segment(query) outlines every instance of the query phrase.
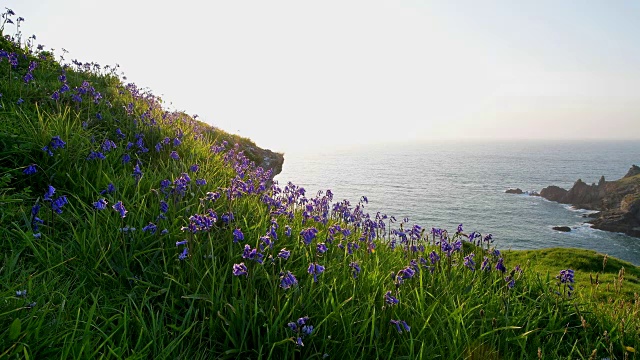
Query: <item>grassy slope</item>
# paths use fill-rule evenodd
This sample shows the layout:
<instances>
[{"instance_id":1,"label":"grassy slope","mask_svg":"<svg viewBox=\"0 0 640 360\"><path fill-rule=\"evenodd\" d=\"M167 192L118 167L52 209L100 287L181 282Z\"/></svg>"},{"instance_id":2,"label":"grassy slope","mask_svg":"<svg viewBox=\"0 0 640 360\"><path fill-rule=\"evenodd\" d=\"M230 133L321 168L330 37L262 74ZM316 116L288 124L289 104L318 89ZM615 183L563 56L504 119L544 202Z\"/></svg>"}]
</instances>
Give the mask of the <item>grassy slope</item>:
<instances>
[{"instance_id":1,"label":"grassy slope","mask_svg":"<svg viewBox=\"0 0 640 360\"><path fill-rule=\"evenodd\" d=\"M419 259L429 259L430 247L420 230L411 236L409 223L402 228L384 221L366 217L364 202L328 212L335 204L325 195L307 198L294 186L257 191L267 177L229 147L217 154L210 149L224 140L241 142L241 148L254 145L202 124L184 114L164 112L159 99L125 84L109 70L75 65L65 71L70 90L55 102L50 96L61 87L62 68L45 52L34 52L34 58L25 58L13 43L1 40L0 49L18 54L18 66L10 67L5 57L0 62L0 179L0 255L0 357L63 358L323 358L326 354L331 358L535 358L539 348L545 358L588 358L594 349L602 356L622 358L640 347L637 297L633 300L639 270L628 265L622 291L591 298L585 274L597 271L601 258L587 254L579 259L577 250L548 250L506 253L507 273L496 270L497 258L468 243L449 258L438 249L441 259L429 270ZM575 267L578 293L568 298L565 286L558 287L555 274L563 267ZM49 184L56 188L55 198L64 195L69 201L58 215L42 197ZM217 216L206 230L193 233L182 227L197 226L195 216L214 212ZM286 324L306 315L314 328L309 336L290 329ZM118 146L105 154L105 160L86 160L91 151L98 151L107 138ZM67 144L49 157L41 148L59 135ZM600 288L617 272L622 263L610 258ZM242 256L245 243L264 255L263 264ZM287 290L281 287L282 274L291 271L299 282ZM310 262L326 267L316 283L307 271ZM85 81L96 90L84 95L81 103L72 99ZM301 231L314 227L319 231L307 246L302 240ZM390 320L405 320L411 331L397 332ZM248 275L232 276L233 264L245 263ZM128 211L123 219L110 207L121 200ZM475 253L475 272L464 266L464 255ZM44 222L34 229L33 204L43 205L37 216ZM39 62L29 83L23 82L31 61ZM109 201L106 210L96 210L92 205L102 197ZM489 256L492 271L479 270L484 254ZM409 277L406 268L420 269L410 278L394 281L390 274ZM38 173L26 175L22 172L31 163L37 164ZM242 229L245 239L234 243L233 229ZM395 306L384 300L387 290L400 301ZM276 256L284 247L292 252L288 261ZM401 234L426 250L413 251ZM100 192L112 182L117 191L102 196ZM511 274L517 280L511 290L504 278ZM161 201L167 201L166 219L161 218ZM137 181L133 175L135 163L143 174ZM171 140L157 151L154 146L167 137ZM172 184L163 191L159 183L167 178ZM155 233L142 230L151 223L158 227ZM231 211L235 218L227 223L221 219ZM328 246L325 254L316 250L320 242ZM121 161L125 153L133 158L128 164ZM515 273L515 264L523 265L523 273ZM206 179L206 185L195 185L195 179ZM188 257L180 259L183 248L188 247ZM352 232L344 236L335 225ZM310 219L302 213L309 203ZM362 268L355 278L353 264ZM222 195L213 201L208 192ZM116 129L121 128L125 138L118 137ZM197 172L190 170L191 164L199 164ZM169 157L176 150L180 160ZM94 102L96 91L103 97ZM391 249L389 238L398 244ZM176 246L183 238L188 244ZM304 346L295 343L299 336Z\"/></svg>"}]
</instances>

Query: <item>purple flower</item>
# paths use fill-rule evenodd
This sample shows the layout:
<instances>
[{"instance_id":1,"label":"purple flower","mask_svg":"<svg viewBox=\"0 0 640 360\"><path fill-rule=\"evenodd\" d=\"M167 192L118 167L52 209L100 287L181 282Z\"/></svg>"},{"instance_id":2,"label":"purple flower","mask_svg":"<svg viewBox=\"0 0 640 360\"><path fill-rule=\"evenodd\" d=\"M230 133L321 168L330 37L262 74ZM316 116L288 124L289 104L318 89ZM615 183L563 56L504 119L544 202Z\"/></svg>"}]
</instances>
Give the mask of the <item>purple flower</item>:
<instances>
[{"instance_id":1,"label":"purple flower","mask_svg":"<svg viewBox=\"0 0 640 360\"><path fill-rule=\"evenodd\" d=\"M402 333L403 330L407 332L411 331L410 330L410 328L408 324L403 320L393 320L393 319L389 322L392 324L393 324L398 333Z\"/></svg>"},{"instance_id":2,"label":"purple flower","mask_svg":"<svg viewBox=\"0 0 640 360\"><path fill-rule=\"evenodd\" d=\"M175 138L173 142L173 146L177 147L178 146L182 143L181 142L179 138Z\"/></svg>"},{"instance_id":3,"label":"purple flower","mask_svg":"<svg viewBox=\"0 0 640 360\"><path fill-rule=\"evenodd\" d=\"M233 266L233 275L237 276L246 275L248 276L248 270L245 264L242 262L243 263L235 264Z\"/></svg>"},{"instance_id":4,"label":"purple flower","mask_svg":"<svg viewBox=\"0 0 640 360\"><path fill-rule=\"evenodd\" d=\"M321 253L325 253L327 250L327 248L325 244L324 243L321 243L317 244L317 252L323 254Z\"/></svg>"},{"instance_id":5,"label":"purple flower","mask_svg":"<svg viewBox=\"0 0 640 360\"><path fill-rule=\"evenodd\" d=\"M391 291L387 291L385 294L384 298L386 303L390 305L395 305L399 303L399 300L391 295L392 293Z\"/></svg>"},{"instance_id":6,"label":"purple flower","mask_svg":"<svg viewBox=\"0 0 640 360\"><path fill-rule=\"evenodd\" d=\"M129 154L125 153L124 155L123 153L122 159L122 163L125 164L130 162L131 160L131 158Z\"/></svg>"},{"instance_id":7,"label":"purple flower","mask_svg":"<svg viewBox=\"0 0 640 360\"><path fill-rule=\"evenodd\" d=\"M440 260L440 256L434 251L432 251L429 255L430 261L432 265L439 261Z\"/></svg>"},{"instance_id":8,"label":"purple flower","mask_svg":"<svg viewBox=\"0 0 640 360\"><path fill-rule=\"evenodd\" d=\"M307 271L308 271L309 274L313 275L314 281L315 282L317 282L317 276L325 271L325 267L316 263L310 263Z\"/></svg>"},{"instance_id":9,"label":"purple flower","mask_svg":"<svg viewBox=\"0 0 640 360\"><path fill-rule=\"evenodd\" d=\"M52 210L59 214L63 213L62 212L62 207L66 204L68 203L67 197L64 195L63 195L52 202Z\"/></svg>"},{"instance_id":10,"label":"purple flower","mask_svg":"<svg viewBox=\"0 0 640 360\"><path fill-rule=\"evenodd\" d=\"M485 256L483 261L481 265L481 270L484 271L491 271L491 267L489 262L489 258Z\"/></svg>"},{"instance_id":11,"label":"purple flower","mask_svg":"<svg viewBox=\"0 0 640 360\"><path fill-rule=\"evenodd\" d=\"M475 255L476 254L472 253L466 256L465 256L463 261L464 265L470 269L470 270L475 271L476 264L473 259Z\"/></svg>"},{"instance_id":12,"label":"purple flower","mask_svg":"<svg viewBox=\"0 0 640 360\"><path fill-rule=\"evenodd\" d=\"M104 152L108 152L116 148L117 147L115 143L111 140L107 139L105 139L102 145L102 149Z\"/></svg>"},{"instance_id":13,"label":"purple flower","mask_svg":"<svg viewBox=\"0 0 640 360\"><path fill-rule=\"evenodd\" d=\"M116 189L113 183L109 183L106 189L105 189L101 191L100 190L100 194L110 194L114 192L115 192Z\"/></svg>"},{"instance_id":14,"label":"purple flower","mask_svg":"<svg viewBox=\"0 0 640 360\"><path fill-rule=\"evenodd\" d=\"M149 222L149 224L142 229L144 233L145 232L148 231L152 233L150 234L155 234L157 230L157 226L151 222Z\"/></svg>"},{"instance_id":15,"label":"purple flower","mask_svg":"<svg viewBox=\"0 0 640 360\"><path fill-rule=\"evenodd\" d=\"M286 250L286 248L282 248L284 249L281 249L277 256L278 257L283 259L286 260L290 257L291 254L290 251Z\"/></svg>"},{"instance_id":16,"label":"purple flower","mask_svg":"<svg viewBox=\"0 0 640 360\"><path fill-rule=\"evenodd\" d=\"M179 253L179 260L185 260L187 258L188 254L188 248L186 247L184 247L181 253L180 255Z\"/></svg>"},{"instance_id":17,"label":"purple flower","mask_svg":"<svg viewBox=\"0 0 640 360\"><path fill-rule=\"evenodd\" d=\"M290 237L291 235L292 230L290 226L289 225L285 225L285 236Z\"/></svg>"},{"instance_id":18,"label":"purple flower","mask_svg":"<svg viewBox=\"0 0 640 360\"><path fill-rule=\"evenodd\" d=\"M459 224L457 228L457 231L458 233L462 233L463 231L463 224Z\"/></svg>"},{"instance_id":19,"label":"purple flower","mask_svg":"<svg viewBox=\"0 0 640 360\"><path fill-rule=\"evenodd\" d=\"M196 172L199 170L199 166L198 164L194 164L190 166L190 171L195 173Z\"/></svg>"},{"instance_id":20,"label":"purple flower","mask_svg":"<svg viewBox=\"0 0 640 360\"><path fill-rule=\"evenodd\" d=\"M309 227L311 228L303 229L300 233L300 234L303 238L303 243L304 241L305 245L309 245L316 236L318 232L318 230L313 227Z\"/></svg>"},{"instance_id":21,"label":"purple flower","mask_svg":"<svg viewBox=\"0 0 640 360\"><path fill-rule=\"evenodd\" d=\"M240 228L237 228L233 230L233 240L234 242L243 241L244 239L244 235L241 230Z\"/></svg>"},{"instance_id":22,"label":"purple flower","mask_svg":"<svg viewBox=\"0 0 640 360\"><path fill-rule=\"evenodd\" d=\"M44 195L43 199L46 201L52 201L52 196L53 196L55 192L55 188L53 186L49 185L47 190Z\"/></svg>"},{"instance_id":23,"label":"purple flower","mask_svg":"<svg viewBox=\"0 0 640 360\"><path fill-rule=\"evenodd\" d=\"M306 336L312 335L311 334L313 330L313 326L311 325L306 325L302 327L302 334Z\"/></svg>"},{"instance_id":24,"label":"purple flower","mask_svg":"<svg viewBox=\"0 0 640 360\"><path fill-rule=\"evenodd\" d=\"M558 274L555 279L559 279L561 283L574 283L574 270L570 269L560 270L559 276Z\"/></svg>"},{"instance_id":25,"label":"purple flower","mask_svg":"<svg viewBox=\"0 0 640 360\"><path fill-rule=\"evenodd\" d=\"M201 186L208 184L206 183L208 182L204 179L196 179L196 185Z\"/></svg>"},{"instance_id":26,"label":"purple flower","mask_svg":"<svg viewBox=\"0 0 640 360\"><path fill-rule=\"evenodd\" d=\"M17 102L18 105L20 105L25 101L21 98L19 98Z\"/></svg>"},{"instance_id":27,"label":"purple flower","mask_svg":"<svg viewBox=\"0 0 640 360\"><path fill-rule=\"evenodd\" d=\"M178 241L177 241L175 245L176 245L176 247L187 244L188 241L185 239L186 240Z\"/></svg>"},{"instance_id":28,"label":"purple flower","mask_svg":"<svg viewBox=\"0 0 640 360\"><path fill-rule=\"evenodd\" d=\"M52 100L57 101L58 101L60 97L60 93L58 91L54 91L52 95L50 97Z\"/></svg>"},{"instance_id":29,"label":"purple flower","mask_svg":"<svg viewBox=\"0 0 640 360\"><path fill-rule=\"evenodd\" d=\"M177 152L176 151L172 151L170 154L170 157L175 160L179 160L180 158Z\"/></svg>"},{"instance_id":30,"label":"purple flower","mask_svg":"<svg viewBox=\"0 0 640 360\"><path fill-rule=\"evenodd\" d=\"M263 254L258 252L257 249L251 249L251 248L247 243L244 248L244 249L242 257L248 259L253 260L261 264L263 263Z\"/></svg>"},{"instance_id":31,"label":"purple flower","mask_svg":"<svg viewBox=\"0 0 640 360\"><path fill-rule=\"evenodd\" d=\"M500 272L504 273L506 272L506 268L503 263L503 261L504 261L502 257L500 257L497 262L495 268L497 270L502 271Z\"/></svg>"},{"instance_id":32,"label":"purple flower","mask_svg":"<svg viewBox=\"0 0 640 360\"><path fill-rule=\"evenodd\" d=\"M140 169L139 164L136 164L133 171L132 175L136 180L136 182L138 182L142 176L143 174Z\"/></svg>"},{"instance_id":33,"label":"purple flower","mask_svg":"<svg viewBox=\"0 0 640 360\"><path fill-rule=\"evenodd\" d=\"M125 217L127 212L128 212L125 208L121 200L114 205L111 207L115 210L118 211L122 219L123 218Z\"/></svg>"},{"instance_id":34,"label":"purple flower","mask_svg":"<svg viewBox=\"0 0 640 360\"><path fill-rule=\"evenodd\" d=\"M98 210L102 210L106 209L107 203L106 199L105 198L101 198L96 202L93 203L94 208Z\"/></svg>"},{"instance_id":35,"label":"purple flower","mask_svg":"<svg viewBox=\"0 0 640 360\"><path fill-rule=\"evenodd\" d=\"M166 213L168 210L168 204L163 200L161 200L160 203L159 208L160 206L160 210L162 213Z\"/></svg>"},{"instance_id":36,"label":"purple flower","mask_svg":"<svg viewBox=\"0 0 640 360\"><path fill-rule=\"evenodd\" d=\"M349 266L352 270L352 274L354 279L357 278L358 275L361 271L361 269L358 263L354 262L350 262Z\"/></svg>"},{"instance_id":37,"label":"purple flower","mask_svg":"<svg viewBox=\"0 0 640 360\"><path fill-rule=\"evenodd\" d=\"M96 159L103 160L106 158L104 154L100 152L93 151L92 150L86 159L89 160L94 160Z\"/></svg>"},{"instance_id":38,"label":"purple flower","mask_svg":"<svg viewBox=\"0 0 640 360\"><path fill-rule=\"evenodd\" d=\"M280 278L281 282L280 286L284 289L288 289L298 284L298 282L294 275L289 271L286 271L288 272L282 274Z\"/></svg>"},{"instance_id":39,"label":"purple flower","mask_svg":"<svg viewBox=\"0 0 640 360\"><path fill-rule=\"evenodd\" d=\"M29 164L23 171L23 173L26 175L31 175L36 173L37 171L36 165L34 164Z\"/></svg>"}]
</instances>

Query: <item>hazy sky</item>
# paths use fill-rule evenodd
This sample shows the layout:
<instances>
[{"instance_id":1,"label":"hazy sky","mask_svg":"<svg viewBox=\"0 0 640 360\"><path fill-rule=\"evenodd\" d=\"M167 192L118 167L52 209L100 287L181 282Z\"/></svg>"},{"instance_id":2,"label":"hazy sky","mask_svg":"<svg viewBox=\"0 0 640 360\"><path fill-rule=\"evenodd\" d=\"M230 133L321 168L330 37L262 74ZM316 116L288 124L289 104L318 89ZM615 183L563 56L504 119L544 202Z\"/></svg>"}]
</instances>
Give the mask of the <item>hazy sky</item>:
<instances>
[{"instance_id":1,"label":"hazy sky","mask_svg":"<svg viewBox=\"0 0 640 360\"><path fill-rule=\"evenodd\" d=\"M258 145L285 152L354 144L446 138L554 138L640 139L640 0L617 1L381 1L302 1L272 1L24 0L7 0L2 2L25 19L22 29L59 55L62 47L70 51L66 60L94 61L103 65L119 63L129 80L150 89L178 110L200 115L200 119L233 133L252 138Z\"/></svg>"}]
</instances>

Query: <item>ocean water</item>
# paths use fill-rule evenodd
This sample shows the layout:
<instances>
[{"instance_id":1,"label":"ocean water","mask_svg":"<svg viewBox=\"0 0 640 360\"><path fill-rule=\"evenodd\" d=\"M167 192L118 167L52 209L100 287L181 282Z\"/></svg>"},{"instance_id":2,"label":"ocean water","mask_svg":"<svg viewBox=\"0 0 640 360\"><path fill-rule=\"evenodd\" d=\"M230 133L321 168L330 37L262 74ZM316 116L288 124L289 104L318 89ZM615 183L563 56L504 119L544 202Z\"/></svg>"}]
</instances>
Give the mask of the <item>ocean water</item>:
<instances>
[{"instance_id":1,"label":"ocean water","mask_svg":"<svg viewBox=\"0 0 640 360\"><path fill-rule=\"evenodd\" d=\"M578 178L588 183L597 182L603 174L607 180L615 180L624 176L632 164L640 164L640 141L528 141L478 142L462 142L415 143L404 145L369 146L338 150L320 149L315 153L286 154L282 173L274 178L283 186L289 181L306 188L308 198L319 190L332 189L335 201L348 198L354 205L363 195L368 197L369 202L365 209L373 215L378 211L400 218L408 217L411 224L418 224L427 228L440 227L452 230L461 222L466 232L478 231L483 234L492 233L499 249L537 249L551 247L575 247L595 250L640 265L640 238L597 230L584 223L586 211L573 209L569 206L551 202L539 197L506 194L505 190L511 188L540 191L544 186L555 185L569 189ZM551 230L556 225L570 226L573 231L566 233Z\"/></svg>"}]
</instances>

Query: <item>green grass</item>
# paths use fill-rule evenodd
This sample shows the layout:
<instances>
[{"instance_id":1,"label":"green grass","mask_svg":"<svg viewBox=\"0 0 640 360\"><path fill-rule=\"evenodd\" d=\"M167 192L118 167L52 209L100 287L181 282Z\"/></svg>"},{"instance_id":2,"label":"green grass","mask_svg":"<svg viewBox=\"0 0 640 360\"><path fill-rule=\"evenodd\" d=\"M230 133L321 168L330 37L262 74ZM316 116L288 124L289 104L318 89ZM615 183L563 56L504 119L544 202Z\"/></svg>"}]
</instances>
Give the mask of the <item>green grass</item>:
<instances>
[{"instance_id":1,"label":"green grass","mask_svg":"<svg viewBox=\"0 0 640 360\"><path fill-rule=\"evenodd\" d=\"M411 226L367 217L364 201L337 210L326 194L306 197L297 186L266 187L269 176L238 152L256 145L248 140L232 136L183 114L163 111L160 99L123 83L111 69L73 65L65 70L70 90L54 101L50 96L61 87L61 65L47 52L27 50L3 38L0 49L18 54L18 66L12 68L4 57L0 63L0 255L0 358L86 358L175 359L244 358L519 359L591 358L634 359L640 347L638 283L639 268L610 257L603 269L601 255L576 249L552 249L504 253L506 273L495 269L500 257L467 242L448 257L426 232L410 232ZM556 275L563 268L576 269L576 291L569 297L566 284L559 284ZM49 185L56 188L54 199L65 195L69 201L58 215L43 197ZM91 151L98 151L107 138L117 144L102 160L86 160ZM287 325L306 315L313 329L307 336ZM41 149L57 135L67 144L50 156ZM96 90L79 103L71 98L85 81ZM242 256L246 245L264 255L263 264ZM287 290L281 286L282 273L292 272L299 282ZM316 283L307 270L311 262L326 267ZM411 331L397 332L390 320L405 320ZM317 235L305 245L301 231L315 227ZM245 263L247 275L233 276L233 265ZM128 211L123 219L111 206L121 201ZM24 82L31 61L39 62L29 83ZM474 271L464 265L464 256L475 254ZM197 225L195 215L209 215L210 225ZM93 204L103 197L108 203L106 210L96 210ZM245 239L234 243L233 230L241 228ZM28 176L22 172L31 164L37 164L37 173ZM451 232L446 241L465 240L465 235ZM288 261L277 257L283 247L292 252ZM41 205L38 225L31 211L35 204ZM384 300L388 291L400 302L393 305ZM480 268L485 255L491 263L489 272ZM115 193L100 194L110 183L116 187ZM138 179L132 174L137 163L144 174ZM442 258L434 264L429 263L432 250ZM156 233L141 230L151 223L157 226ZM161 217L161 201L166 201L169 210ZM224 151L211 151L225 141L229 142ZM361 270L354 278L352 264L357 263ZM327 252L318 252L319 243L326 243ZM622 266L625 270L623 282L617 279ZM121 161L126 153L133 159L128 164ZM167 189L160 185L166 178L172 183ZM599 285L591 284L589 276L598 277ZM221 219L230 212L234 218L226 222ZM189 254L181 260L180 255L186 246ZM516 280L511 289L505 276ZM196 179L206 179L206 184L196 185ZM191 164L199 164L197 172L190 170ZM194 234L187 227L201 226ZM94 103L95 91L103 97ZM408 267L419 270L411 277ZM169 157L176 150L179 160ZM295 344L299 336L305 346Z\"/></svg>"}]
</instances>

